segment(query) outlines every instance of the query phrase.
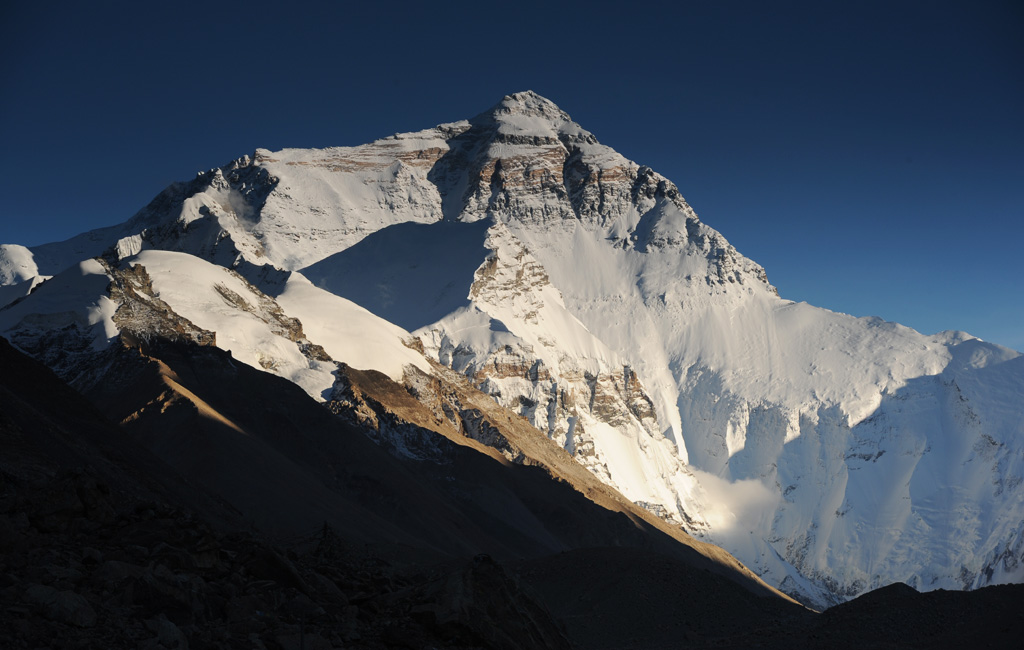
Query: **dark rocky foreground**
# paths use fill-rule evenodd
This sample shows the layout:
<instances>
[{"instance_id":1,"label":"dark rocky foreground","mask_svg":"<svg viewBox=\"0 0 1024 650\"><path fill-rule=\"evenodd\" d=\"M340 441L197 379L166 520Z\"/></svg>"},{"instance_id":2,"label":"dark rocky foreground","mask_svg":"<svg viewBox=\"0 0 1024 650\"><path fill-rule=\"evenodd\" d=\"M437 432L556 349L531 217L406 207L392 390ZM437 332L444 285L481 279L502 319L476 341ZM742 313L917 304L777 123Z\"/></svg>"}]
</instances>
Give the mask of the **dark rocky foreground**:
<instances>
[{"instance_id":1,"label":"dark rocky foreground","mask_svg":"<svg viewBox=\"0 0 1024 650\"><path fill-rule=\"evenodd\" d=\"M124 498L86 472L71 471L45 481L28 483L4 476L2 515L3 574L0 580L0 647L11 648L365 648L571 647L553 619L525 593L500 565L486 556L429 568L397 567L369 554L346 550L330 527L315 531L288 549L271 546L252 533L215 531L194 516L164 504Z\"/></svg>"},{"instance_id":2,"label":"dark rocky foreground","mask_svg":"<svg viewBox=\"0 0 1024 650\"><path fill-rule=\"evenodd\" d=\"M217 351L209 351L201 376L230 392L223 397L185 372L204 360L193 350L191 366L169 352L161 356L210 408L226 416L240 431L204 430L181 400L154 400L141 373L148 365L114 364L133 390L132 420L120 427L49 371L0 342L0 648L308 648L544 648L949 647L1016 647L1024 596L1021 586L987 588L974 593L916 593L903 585L885 588L818 615L750 586L750 582L623 512L611 513L537 468L504 464L471 448L447 447L440 465L399 462L349 428L316 438L301 438L301 430L334 426L323 408L289 397L290 386L246 368L231 376L217 376ZM330 499L331 523L275 529L273 519L291 520L313 486L317 498ZM260 488L287 467L305 468L299 475L323 474L318 481L289 494ZM198 456L212 467L179 464L176 472L165 460ZM328 474L316 464L326 449L341 465ZM411 529L409 503L417 504L421 519ZM238 471L240 458L252 458L261 465ZM260 424L276 412L273 431L261 432ZM473 540L453 549L460 532ZM261 489L263 496L248 502L244 497ZM242 394L258 398L237 406ZM275 395L278 412L265 409ZM287 452L290 466L274 460ZM262 452L251 451L258 436Z\"/></svg>"},{"instance_id":3,"label":"dark rocky foreground","mask_svg":"<svg viewBox=\"0 0 1024 650\"><path fill-rule=\"evenodd\" d=\"M1024 617L1024 590L1019 586L990 587L972 593L938 592L919 594L902 584L884 588L821 614L791 612L751 624L733 615L736 594L722 591L706 573L689 571L661 555L644 556L618 548L586 549L509 565L484 555L428 566L398 565L373 557L371 549L347 549L330 528L313 531L287 548L271 545L252 532L218 532L190 513L160 503L126 498L85 471L68 471L47 481L26 482L4 475L2 486L0 544L4 553L0 579L0 648L283 648L681 648L808 647L853 648L1017 647Z\"/></svg>"}]
</instances>

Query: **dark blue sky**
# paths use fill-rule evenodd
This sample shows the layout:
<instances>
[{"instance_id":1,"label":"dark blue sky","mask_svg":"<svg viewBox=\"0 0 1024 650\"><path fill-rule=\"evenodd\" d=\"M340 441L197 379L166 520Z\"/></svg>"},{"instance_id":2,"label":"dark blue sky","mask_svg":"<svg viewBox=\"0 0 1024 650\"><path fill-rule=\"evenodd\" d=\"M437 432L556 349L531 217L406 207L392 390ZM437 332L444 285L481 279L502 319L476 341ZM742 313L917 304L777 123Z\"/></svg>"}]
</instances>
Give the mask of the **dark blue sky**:
<instances>
[{"instance_id":1,"label":"dark blue sky","mask_svg":"<svg viewBox=\"0 0 1024 650\"><path fill-rule=\"evenodd\" d=\"M63 239L90 228L124 221L165 186L257 148L344 146L473 116L508 93L530 88L553 100L604 143L673 179L703 219L765 268L782 296L860 316L876 315L928 332L961 328L988 340L1024 350L1024 4L1017 2L708 2L697 3L424 3L166 3L4 3L0 11L0 139L0 242L31 244Z\"/></svg>"}]
</instances>

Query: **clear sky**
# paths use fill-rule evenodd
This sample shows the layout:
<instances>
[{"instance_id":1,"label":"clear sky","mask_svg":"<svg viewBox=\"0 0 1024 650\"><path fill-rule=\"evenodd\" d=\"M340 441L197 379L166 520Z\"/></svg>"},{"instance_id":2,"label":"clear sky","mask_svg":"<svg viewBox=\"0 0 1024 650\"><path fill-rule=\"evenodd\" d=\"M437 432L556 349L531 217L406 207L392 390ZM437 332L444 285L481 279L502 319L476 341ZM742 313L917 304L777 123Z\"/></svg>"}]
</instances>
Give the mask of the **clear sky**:
<instances>
[{"instance_id":1,"label":"clear sky","mask_svg":"<svg viewBox=\"0 0 1024 650\"><path fill-rule=\"evenodd\" d=\"M673 179L704 221L721 232L744 254L763 265L782 296L858 316L875 315L928 332L958 329L1024 351L1024 4L1018 0L803 2L404 2L250 2L239 3L3 3L0 9L0 242L30 245L67 238L90 228L123 222L167 185L261 148L357 145L383 136L470 117L515 91L532 89L552 100L605 144Z\"/></svg>"}]
</instances>

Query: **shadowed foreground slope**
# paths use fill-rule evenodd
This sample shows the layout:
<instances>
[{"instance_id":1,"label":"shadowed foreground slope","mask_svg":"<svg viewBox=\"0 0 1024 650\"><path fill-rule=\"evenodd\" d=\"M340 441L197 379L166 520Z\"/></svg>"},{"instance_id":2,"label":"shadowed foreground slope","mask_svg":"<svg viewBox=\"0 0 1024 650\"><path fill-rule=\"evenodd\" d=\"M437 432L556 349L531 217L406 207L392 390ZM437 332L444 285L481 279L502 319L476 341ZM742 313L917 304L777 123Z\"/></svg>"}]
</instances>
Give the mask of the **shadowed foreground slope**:
<instances>
[{"instance_id":1,"label":"shadowed foreground slope","mask_svg":"<svg viewBox=\"0 0 1024 650\"><path fill-rule=\"evenodd\" d=\"M597 505L541 467L516 465L471 439L463 444L438 436L438 457L431 461L398 460L286 381L230 361L230 356L215 348L156 342L141 348L118 347L89 395L106 415L124 423L120 430L48 371L3 343L3 394L5 558L3 592L9 646L29 645L43 638L65 639L68 647L126 647L164 633L164 647L181 647L176 636L204 647L250 647L252 633L269 647L291 647L286 639L304 620L310 634L340 647L568 647L563 626L507 568L512 561L530 562L580 548L612 546L667 555L671 562L707 576L749 619L803 610L781 598L751 592L744 575L734 581L710 571L708 559L657 530ZM587 571L599 578L615 568L597 564ZM114 630L128 630L121 643Z\"/></svg>"},{"instance_id":2,"label":"shadowed foreground slope","mask_svg":"<svg viewBox=\"0 0 1024 650\"><path fill-rule=\"evenodd\" d=\"M157 342L140 348L117 347L103 378L88 392L99 411L46 369L0 341L0 438L5 446L0 467L0 551L0 642L4 647L305 648L508 648L743 647L763 642L773 647L825 638L840 644L861 612L840 608L821 617L751 587L747 576L726 577L727 568L632 514L596 505L558 471L572 472L514 427L502 431L535 459L532 466L517 465L474 440L434 433L436 455L428 461L396 458L368 439L358 426L332 415L288 382L230 361L229 355L214 348ZM396 392L382 412L408 424L427 414L404 410ZM365 397L379 377L353 372L350 380ZM876 615L879 630L898 629L903 622ZM873 632L860 638L881 648L890 637ZM963 596L973 603L993 594L984 590ZM908 613L920 608L912 597L902 600ZM396 385L375 389L379 399ZM614 493L594 497L613 503Z\"/></svg>"}]
</instances>

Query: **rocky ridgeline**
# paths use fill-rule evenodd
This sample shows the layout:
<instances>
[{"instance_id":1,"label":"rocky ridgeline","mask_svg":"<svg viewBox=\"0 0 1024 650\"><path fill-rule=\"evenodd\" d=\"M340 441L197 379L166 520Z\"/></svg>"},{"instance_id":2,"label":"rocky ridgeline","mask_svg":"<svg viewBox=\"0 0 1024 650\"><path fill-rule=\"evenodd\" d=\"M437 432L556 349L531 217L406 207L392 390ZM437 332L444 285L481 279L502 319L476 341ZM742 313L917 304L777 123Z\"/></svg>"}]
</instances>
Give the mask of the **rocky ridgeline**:
<instances>
[{"instance_id":1,"label":"rocky ridgeline","mask_svg":"<svg viewBox=\"0 0 1024 650\"><path fill-rule=\"evenodd\" d=\"M111 281L107 289L109 298L119 305L112 318L123 340L130 345L154 339L195 343L199 345L216 345L216 334L200 328L187 319L180 316L165 302L156 296L149 274L143 265L126 266L122 269L101 259Z\"/></svg>"}]
</instances>

